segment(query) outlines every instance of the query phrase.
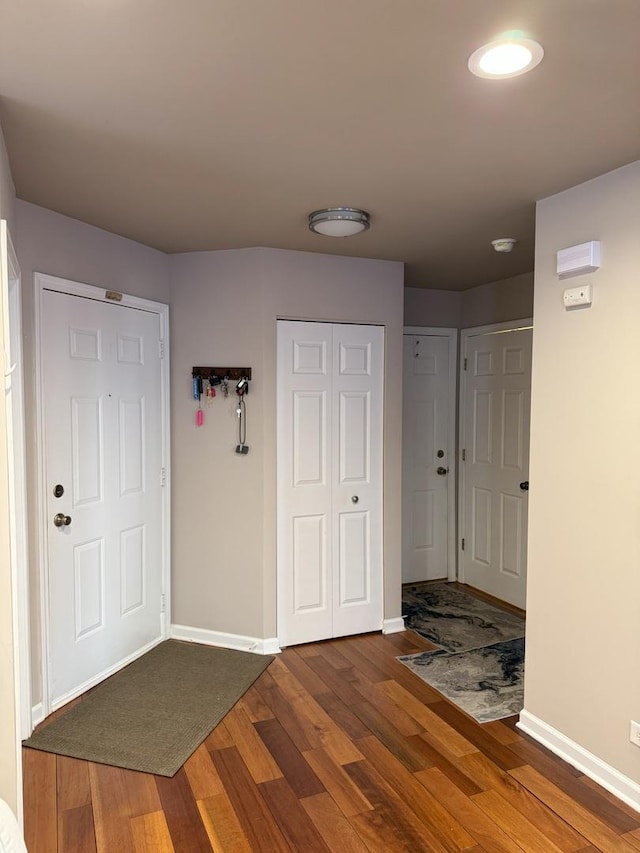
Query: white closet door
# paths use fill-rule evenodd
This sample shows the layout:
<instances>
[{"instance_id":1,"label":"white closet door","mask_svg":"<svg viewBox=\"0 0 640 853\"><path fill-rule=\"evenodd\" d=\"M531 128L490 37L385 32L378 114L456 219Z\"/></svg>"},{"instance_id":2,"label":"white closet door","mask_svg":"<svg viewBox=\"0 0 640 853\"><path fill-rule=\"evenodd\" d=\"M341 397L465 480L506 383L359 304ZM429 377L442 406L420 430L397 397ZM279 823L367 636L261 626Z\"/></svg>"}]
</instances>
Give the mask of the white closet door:
<instances>
[{"instance_id":1,"label":"white closet door","mask_svg":"<svg viewBox=\"0 0 640 853\"><path fill-rule=\"evenodd\" d=\"M333 396L332 465L333 482L332 495L333 545L333 636L342 636L381 629L382 618L382 407L384 330L379 326L335 325L333 329Z\"/></svg>"},{"instance_id":2,"label":"white closet door","mask_svg":"<svg viewBox=\"0 0 640 853\"><path fill-rule=\"evenodd\" d=\"M382 622L382 434L383 330L377 327L283 321L278 323L278 607L279 637L281 646L380 629Z\"/></svg>"},{"instance_id":3,"label":"white closet door","mask_svg":"<svg viewBox=\"0 0 640 853\"><path fill-rule=\"evenodd\" d=\"M331 502L331 451L330 438L331 420L332 328L330 324L312 323L278 322L278 447L278 604L279 638L281 646L332 637L332 594L330 570Z\"/></svg>"}]
</instances>

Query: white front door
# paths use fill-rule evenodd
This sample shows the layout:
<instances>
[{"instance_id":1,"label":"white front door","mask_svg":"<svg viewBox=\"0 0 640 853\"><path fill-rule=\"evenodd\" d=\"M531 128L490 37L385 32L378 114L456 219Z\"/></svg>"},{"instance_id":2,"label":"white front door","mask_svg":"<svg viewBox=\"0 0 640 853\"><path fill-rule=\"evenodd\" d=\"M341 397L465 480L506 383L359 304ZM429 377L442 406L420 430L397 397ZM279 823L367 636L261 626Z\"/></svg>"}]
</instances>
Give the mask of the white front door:
<instances>
[{"instance_id":1,"label":"white front door","mask_svg":"<svg viewBox=\"0 0 640 853\"><path fill-rule=\"evenodd\" d=\"M45 289L42 295L42 348L46 474L49 595L49 691L51 708L57 707L159 640L162 636L163 538L161 469L163 464L159 314Z\"/></svg>"},{"instance_id":2,"label":"white front door","mask_svg":"<svg viewBox=\"0 0 640 853\"><path fill-rule=\"evenodd\" d=\"M532 333L531 327L474 333L463 332L463 369L461 383L461 441L463 460L461 468L461 535L464 545L461 554L461 580L498 598L521 608L525 608L528 499L528 474Z\"/></svg>"},{"instance_id":3,"label":"white front door","mask_svg":"<svg viewBox=\"0 0 640 853\"><path fill-rule=\"evenodd\" d=\"M450 533L455 520L449 516L450 490L454 489L453 461L455 449L452 445L451 424L455 414L455 404L450 381L450 334L444 332L440 334L405 334L403 366L403 546L402 583L418 582L448 577Z\"/></svg>"},{"instance_id":4,"label":"white front door","mask_svg":"<svg viewBox=\"0 0 640 853\"><path fill-rule=\"evenodd\" d=\"M280 321L278 327L278 631L281 646L376 630L382 627L382 436L384 329L373 326Z\"/></svg>"}]
</instances>

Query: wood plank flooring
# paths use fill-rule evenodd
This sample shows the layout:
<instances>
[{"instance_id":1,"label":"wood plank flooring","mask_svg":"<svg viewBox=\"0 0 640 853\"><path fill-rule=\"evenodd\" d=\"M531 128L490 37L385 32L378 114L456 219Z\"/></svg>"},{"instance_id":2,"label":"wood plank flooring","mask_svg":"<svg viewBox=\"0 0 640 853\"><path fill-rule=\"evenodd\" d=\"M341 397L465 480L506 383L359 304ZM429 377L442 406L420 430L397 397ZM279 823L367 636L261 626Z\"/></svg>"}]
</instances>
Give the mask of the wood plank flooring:
<instances>
[{"instance_id":1,"label":"wood plank flooring","mask_svg":"<svg viewBox=\"0 0 640 853\"><path fill-rule=\"evenodd\" d=\"M357 853L399 851L518 853L585 853L592 850L640 852L640 816L516 729L514 718L480 726L397 662L396 656L431 647L412 631L388 636L373 634L285 649L172 779L168 779L24 749L25 831L29 853L197 853L201 851L287 851Z\"/></svg>"}]
</instances>

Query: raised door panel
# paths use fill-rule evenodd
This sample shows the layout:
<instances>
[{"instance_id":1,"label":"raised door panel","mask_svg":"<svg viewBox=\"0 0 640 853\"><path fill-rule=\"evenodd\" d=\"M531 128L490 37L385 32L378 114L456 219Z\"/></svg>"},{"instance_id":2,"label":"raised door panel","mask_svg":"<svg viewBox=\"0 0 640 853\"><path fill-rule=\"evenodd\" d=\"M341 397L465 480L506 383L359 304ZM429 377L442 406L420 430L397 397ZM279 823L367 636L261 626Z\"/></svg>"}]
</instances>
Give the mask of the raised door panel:
<instances>
[{"instance_id":1,"label":"raised door panel","mask_svg":"<svg viewBox=\"0 0 640 853\"><path fill-rule=\"evenodd\" d=\"M292 450L293 454L292 475L292 488L307 486L326 484L327 478L326 466L327 462L327 403L325 391L296 391L292 395L293 416L292 432Z\"/></svg>"},{"instance_id":2,"label":"raised door panel","mask_svg":"<svg viewBox=\"0 0 640 853\"><path fill-rule=\"evenodd\" d=\"M146 440L145 417L145 397L121 398L119 402L119 457L120 491L121 496L143 492L145 481L145 449Z\"/></svg>"},{"instance_id":3,"label":"raised door panel","mask_svg":"<svg viewBox=\"0 0 640 853\"><path fill-rule=\"evenodd\" d=\"M328 599L328 567L326 541L327 519L326 515L313 515L309 516L294 516L292 521L293 535L292 585L293 613L298 616L303 616L307 613L327 612L329 606Z\"/></svg>"},{"instance_id":4,"label":"raised door panel","mask_svg":"<svg viewBox=\"0 0 640 853\"><path fill-rule=\"evenodd\" d=\"M71 443L72 465L72 508L102 502L104 486L104 451L103 438L104 430L102 397L71 397Z\"/></svg>"}]
</instances>

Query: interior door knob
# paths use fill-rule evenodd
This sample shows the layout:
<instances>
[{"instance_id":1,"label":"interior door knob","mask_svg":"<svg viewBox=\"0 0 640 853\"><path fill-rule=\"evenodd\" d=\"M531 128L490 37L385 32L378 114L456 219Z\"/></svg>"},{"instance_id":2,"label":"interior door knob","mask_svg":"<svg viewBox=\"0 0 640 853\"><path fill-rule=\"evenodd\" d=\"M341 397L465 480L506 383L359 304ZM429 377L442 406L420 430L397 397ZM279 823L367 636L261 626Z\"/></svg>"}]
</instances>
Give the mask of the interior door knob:
<instances>
[{"instance_id":1,"label":"interior door knob","mask_svg":"<svg viewBox=\"0 0 640 853\"><path fill-rule=\"evenodd\" d=\"M440 466L436 469L436 473L440 476L445 476L448 472L448 468L442 467L444 466Z\"/></svg>"},{"instance_id":2,"label":"interior door knob","mask_svg":"<svg viewBox=\"0 0 640 853\"><path fill-rule=\"evenodd\" d=\"M524 491L528 491L529 489L529 482L528 480L520 483L520 489Z\"/></svg>"},{"instance_id":3,"label":"interior door knob","mask_svg":"<svg viewBox=\"0 0 640 853\"><path fill-rule=\"evenodd\" d=\"M353 503L358 503L359 499L360 498L356 495L353 495L351 499Z\"/></svg>"},{"instance_id":4,"label":"interior door knob","mask_svg":"<svg viewBox=\"0 0 640 853\"><path fill-rule=\"evenodd\" d=\"M54 516L53 521L54 525L57 527L69 526L72 520L70 516L66 515L63 513L58 513Z\"/></svg>"}]
</instances>

